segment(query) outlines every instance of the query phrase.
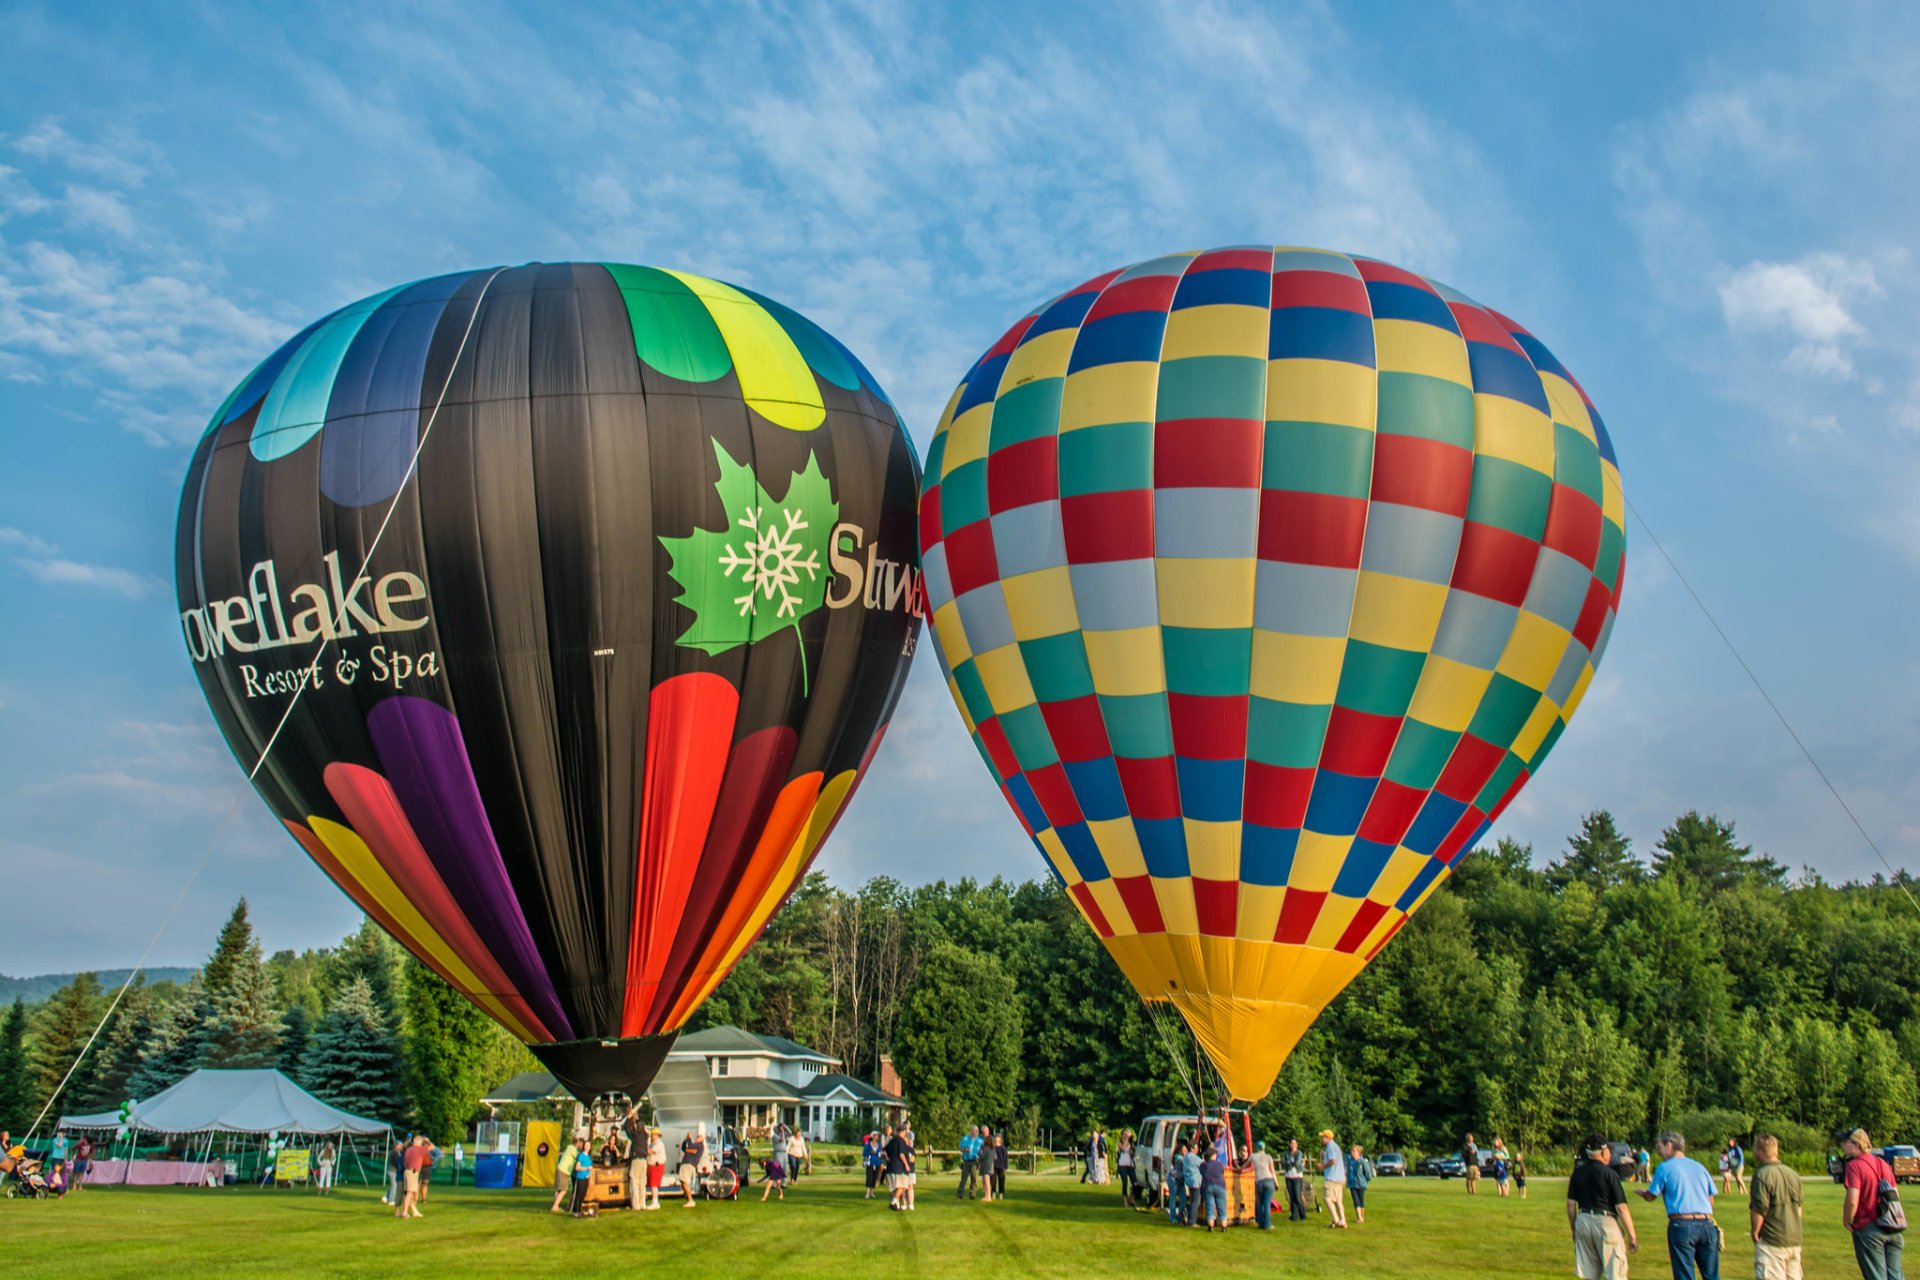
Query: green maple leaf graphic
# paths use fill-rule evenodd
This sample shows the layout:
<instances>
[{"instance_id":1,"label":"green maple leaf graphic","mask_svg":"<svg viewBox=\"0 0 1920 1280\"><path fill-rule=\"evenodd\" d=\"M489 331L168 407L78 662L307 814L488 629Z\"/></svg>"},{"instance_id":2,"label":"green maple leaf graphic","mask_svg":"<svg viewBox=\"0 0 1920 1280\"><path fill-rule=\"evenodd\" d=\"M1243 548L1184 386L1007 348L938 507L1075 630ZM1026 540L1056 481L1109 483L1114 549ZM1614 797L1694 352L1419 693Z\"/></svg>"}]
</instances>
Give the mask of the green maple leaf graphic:
<instances>
[{"instance_id":1,"label":"green maple leaf graphic","mask_svg":"<svg viewBox=\"0 0 1920 1280\"><path fill-rule=\"evenodd\" d=\"M838 503L811 450L804 467L790 476L783 497L776 502L750 466L739 463L716 440L714 447L720 474L715 486L728 520L724 530L697 528L687 537L660 537L670 557L670 574L682 592L675 600L694 614L694 621L675 643L714 655L792 628L799 644L798 623L824 603L829 577L826 555L832 530L838 520ZM805 647L800 645L805 682Z\"/></svg>"}]
</instances>

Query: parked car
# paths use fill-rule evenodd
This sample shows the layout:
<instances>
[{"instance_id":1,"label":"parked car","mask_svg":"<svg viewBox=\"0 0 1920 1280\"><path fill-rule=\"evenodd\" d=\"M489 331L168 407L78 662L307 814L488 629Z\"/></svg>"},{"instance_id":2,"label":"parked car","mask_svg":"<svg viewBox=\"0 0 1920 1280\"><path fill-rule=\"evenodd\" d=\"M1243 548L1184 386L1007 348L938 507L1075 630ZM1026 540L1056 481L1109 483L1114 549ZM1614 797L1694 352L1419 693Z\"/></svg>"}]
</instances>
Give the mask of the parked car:
<instances>
[{"instance_id":1,"label":"parked car","mask_svg":"<svg viewBox=\"0 0 1920 1280\"><path fill-rule=\"evenodd\" d=\"M1458 1151L1444 1156L1436 1155L1423 1158L1416 1167L1416 1172L1422 1176L1435 1176L1443 1179L1464 1176L1464 1161Z\"/></svg>"},{"instance_id":2,"label":"parked car","mask_svg":"<svg viewBox=\"0 0 1920 1280\"><path fill-rule=\"evenodd\" d=\"M1920 1148L1910 1144L1893 1144L1881 1148L1878 1153L1890 1166L1897 1182L1920 1182Z\"/></svg>"},{"instance_id":3,"label":"parked car","mask_svg":"<svg viewBox=\"0 0 1920 1280\"><path fill-rule=\"evenodd\" d=\"M1376 1176L1382 1177L1393 1176L1405 1177L1408 1173L1408 1165L1405 1156L1398 1152L1386 1152L1380 1154L1374 1161Z\"/></svg>"}]
</instances>

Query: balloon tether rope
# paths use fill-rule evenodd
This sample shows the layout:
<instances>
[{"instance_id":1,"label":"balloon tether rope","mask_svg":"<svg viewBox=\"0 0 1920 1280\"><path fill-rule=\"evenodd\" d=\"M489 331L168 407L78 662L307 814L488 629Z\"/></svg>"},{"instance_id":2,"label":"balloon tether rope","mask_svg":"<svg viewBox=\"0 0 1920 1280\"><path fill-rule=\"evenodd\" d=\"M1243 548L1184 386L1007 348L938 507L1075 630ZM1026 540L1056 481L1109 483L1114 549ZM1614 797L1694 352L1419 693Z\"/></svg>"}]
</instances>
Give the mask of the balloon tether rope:
<instances>
[{"instance_id":1,"label":"balloon tether rope","mask_svg":"<svg viewBox=\"0 0 1920 1280\"><path fill-rule=\"evenodd\" d=\"M1900 872L1895 869L1739 650L1637 508L1628 500L1625 504L1656 549L1780 723L1867 845L1886 868L1892 884L1900 889L1919 913L1920 904Z\"/></svg>"},{"instance_id":2,"label":"balloon tether rope","mask_svg":"<svg viewBox=\"0 0 1920 1280\"><path fill-rule=\"evenodd\" d=\"M215 844L247 795L244 788L236 792L232 803L209 835L173 903L81 1049L47 1099L24 1138L29 1143L51 1109L145 965L207 861ZM408 485L417 471L418 461L449 390L453 376L466 349L484 297L503 268L496 268L477 294L465 328L441 388L400 482L351 582L350 592L357 589ZM257 777L303 694L312 685L320 660L334 638L330 633L322 636L291 700L247 775L248 785Z\"/></svg>"}]
</instances>

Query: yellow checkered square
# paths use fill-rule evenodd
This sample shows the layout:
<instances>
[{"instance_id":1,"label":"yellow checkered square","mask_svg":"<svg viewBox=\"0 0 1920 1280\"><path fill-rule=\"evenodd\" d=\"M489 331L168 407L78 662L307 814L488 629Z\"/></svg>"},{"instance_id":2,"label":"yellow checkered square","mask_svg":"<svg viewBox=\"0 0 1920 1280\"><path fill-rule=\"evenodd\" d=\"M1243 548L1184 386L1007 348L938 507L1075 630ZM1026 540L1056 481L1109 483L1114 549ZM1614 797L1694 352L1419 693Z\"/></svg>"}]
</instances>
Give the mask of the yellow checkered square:
<instances>
[{"instance_id":1,"label":"yellow checkered square","mask_svg":"<svg viewBox=\"0 0 1920 1280\"><path fill-rule=\"evenodd\" d=\"M1250 557L1227 559L1171 559L1160 562L1162 572L1156 573L1160 625L1207 629L1243 629L1252 627L1257 559Z\"/></svg>"},{"instance_id":2,"label":"yellow checkered square","mask_svg":"<svg viewBox=\"0 0 1920 1280\"><path fill-rule=\"evenodd\" d=\"M1037 379L1051 377L1064 377L1078 332L1078 328L1053 330L1025 341L1013 352L1003 372L998 393L1002 393Z\"/></svg>"},{"instance_id":3,"label":"yellow checkered square","mask_svg":"<svg viewBox=\"0 0 1920 1280\"><path fill-rule=\"evenodd\" d=\"M1626 516L1623 489L1619 472L1614 463L1602 458L1602 515L1624 533Z\"/></svg>"},{"instance_id":4,"label":"yellow checkered square","mask_svg":"<svg viewBox=\"0 0 1920 1280\"><path fill-rule=\"evenodd\" d=\"M1546 618L1522 609L1496 670L1532 689L1545 690L1572 639L1571 633Z\"/></svg>"},{"instance_id":5,"label":"yellow checkered square","mask_svg":"<svg viewBox=\"0 0 1920 1280\"><path fill-rule=\"evenodd\" d=\"M987 402L975 405L959 416L949 427L943 463L943 474L951 475L966 463L984 459L988 454L993 402Z\"/></svg>"},{"instance_id":6,"label":"yellow checkered square","mask_svg":"<svg viewBox=\"0 0 1920 1280\"><path fill-rule=\"evenodd\" d=\"M1198 878L1214 880L1238 880L1239 871L1242 826L1238 821L1206 821L1183 819L1190 874Z\"/></svg>"},{"instance_id":7,"label":"yellow checkered square","mask_svg":"<svg viewBox=\"0 0 1920 1280\"><path fill-rule=\"evenodd\" d=\"M1445 604L1448 587L1437 583L1428 583L1363 569L1359 574L1349 632L1352 639L1408 651L1425 651L1431 647Z\"/></svg>"},{"instance_id":8,"label":"yellow checkered square","mask_svg":"<svg viewBox=\"0 0 1920 1280\"><path fill-rule=\"evenodd\" d=\"M1523 465L1549 476L1554 474L1554 441L1552 420L1530 405L1502 396L1476 394L1474 447L1476 454L1500 458Z\"/></svg>"},{"instance_id":9,"label":"yellow checkered square","mask_svg":"<svg viewBox=\"0 0 1920 1280\"><path fill-rule=\"evenodd\" d=\"M1370 899L1383 905L1391 905L1397 900L1429 860L1428 856L1419 854L1402 846L1396 848L1368 894Z\"/></svg>"},{"instance_id":10,"label":"yellow checkered square","mask_svg":"<svg viewBox=\"0 0 1920 1280\"><path fill-rule=\"evenodd\" d=\"M1325 900L1308 938L1307 945L1314 948L1332 949L1336 946L1358 913L1365 900L1333 895Z\"/></svg>"},{"instance_id":11,"label":"yellow checkered square","mask_svg":"<svg viewBox=\"0 0 1920 1280\"><path fill-rule=\"evenodd\" d=\"M1167 934L1193 936L1199 933L1197 914L1190 877L1152 877L1151 882Z\"/></svg>"},{"instance_id":12,"label":"yellow checkered square","mask_svg":"<svg viewBox=\"0 0 1920 1280\"><path fill-rule=\"evenodd\" d=\"M1166 680L1159 627L1143 627L1113 631L1083 631L1082 635L1096 692L1108 696L1124 696L1166 692Z\"/></svg>"},{"instance_id":13,"label":"yellow checkered square","mask_svg":"<svg viewBox=\"0 0 1920 1280\"><path fill-rule=\"evenodd\" d=\"M1007 645L988 653L975 656L974 661L996 716L1034 704L1037 700L1027 674L1022 653L1016 645Z\"/></svg>"},{"instance_id":14,"label":"yellow checkered square","mask_svg":"<svg viewBox=\"0 0 1920 1280\"><path fill-rule=\"evenodd\" d=\"M1265 412L1267 420L1313 422L1349 426L1370 431L1375 428L1377 403L1376 371L1350 362L1303 358L1288 358L1269 361Z\"/></svg>"},{"instance_id":15,"label":"yellow checkered square","mask_svg":"<svg viewBox=\"0 0 1920 1280\"><path fill-rule=\"evenodd\" d=\"M1556 421L1566 424L1597 444L1597 437L1583 399L1571 383L1553 372L1540 371L1540 377Z\"/></svg>"},{"instance_id":16,"label":"yellow checkered square","mask_svg":"<svg viewBox=\"0 0 1920 1280\"><path fill-rule=\"evenodd\" d=\"M1075 372L1065 379L1060 417L1060 432L1113 423L1153 421L1156 398L1159 364L1143 361L1129 361L1097 366Z\"/></svg>"},{"instance_id":17,"label":"yellow checkered square","mask_svg":"<svg viewBox=\"0 0 1920 1280\"><path fill-rule=\"evenodd\" d=\"M1551 701L1543 696L1511 745L1512 752L1523 760L1530 759L1559 717L1557 709Z\"/></svg>"},{"instance_id":18,"label":"yellow checkered square","mask_svg":"<svg viewBox=\"0 0 1920 1280\"><path fill-rule=\"evenodd\" d=\"M1118 935L1134 934L1140 932L1134 924L1113 880L1109 878L1086 882L1089 892L1114 933Z\"/></svg>"},{"instance_id":19,"label":"yellow checkered square","mask_svg":"<svg viewBox=\"0 0 1920 1280\"><path fill-rule=\"evenodd\" d=\"M1317 706L1332 704L1337 691L1346 642L1344 637L1299 636L1262 630L1253 631L1250 693L1269 700Z\"/></svg>"},{"instance_id":20,"label":"yellow checkered square","mask_svg":"<svg viewBox=\"0 0 1920 1280\"><path fill-rule=\"evenodd\" d=\"M1079 627L1069 570L1063 565L1003 579L1000 584L1015 637L1020 640L1030 640L1066 633Z\"/></svg>"},{"instance_id":21,"label":"yellow checkered square","mask_svg":"<svg viewBox=\"0 0 1920 1280\"><path fill-rule=\"evenodd\" d=\"M1048 827L1038 831L1035 838L1047 857L1066 885L1071 886L1083 882L1054 828Z\"/></svg>"},{"instance_id":22,"label":"yellow checkered square","mask_svg":"<svg viewBox=\"0 0 1920 1280\"><path fill-rule=\"evenodd\" d=\"M1182 308L1170 312L1162 345L1161 362L1196 356L1242 356L1266 359L1269 345L1270 313L1268 308L1226 304Z\"/></svg>"},{"instance_id":23,"label":"yellow checkered square","mask_svg":"<svg viewBox=\"0 0 1920 1280\"><path fill-rule=\"evenodd\" d=\"M1378 368L1380 372L1403 372L1437 377L1469 387L1473 386L1465 342L1458 334L1423 322L1377 318L1374 324Z\"/></svg>"},{"instance_id":24,"label":"yellow checkered square","mask_svg":"<svg viewBox=\"0 0 1920 1280\"><path fill-rule=\"evenodd\" d=\"M1146 870L1143 853L1131 818L1123 817L1115 819L1091 820L1086 823L1110 875L1117 878L1128 878L1145 874Z\"/></svg>"},{"instance_id":25,"label":"yellow checkered square","mask_svg":"<svg viewBox=\"0 0 1920 1280\"><path fill-rule=\"evenodd\" d=\"M949 667L956 667L973 655L967 639L956 600L949 600L934 610L933 622L942 650L946 657Z\"/></svg>"},{"instance_id":26,"label":"yellow checkered square","mask_svg":"<svg viewBox=\"0 0 1920 1280\"><path fill-rule=\"evenodd\" d=\"M1236 937L1246 940L1271 944L1276 932L1287 889L1282 886L1243 884L1238 887L1237 903Z\"/></svg>"},{"instance_id":27,"label":"yellow checkered square","mask_svg":"<svg viewBox=\"0 0 1920 1280\"><path fill-rule=\"evenodd\" d=\"M1492 679L1492 672L1480 670L1438 655L1430 654L1423 668L1408 713L1410 717L1430 726L1454 732L1463 732L1468 726Z\"/></svg>"},{"instance_id":28,"label":"yellow checkered square","mask_svg":"<svg viewBox=\"0 0 1920 1280\"><path fill-rule=\"evenodd\" d=\"M1303 830L1299 837L1287 887L1316 892L1327 892L1332 889L1354 839L1352 835L1334 836Z\"/></svg>"}]
</instances>

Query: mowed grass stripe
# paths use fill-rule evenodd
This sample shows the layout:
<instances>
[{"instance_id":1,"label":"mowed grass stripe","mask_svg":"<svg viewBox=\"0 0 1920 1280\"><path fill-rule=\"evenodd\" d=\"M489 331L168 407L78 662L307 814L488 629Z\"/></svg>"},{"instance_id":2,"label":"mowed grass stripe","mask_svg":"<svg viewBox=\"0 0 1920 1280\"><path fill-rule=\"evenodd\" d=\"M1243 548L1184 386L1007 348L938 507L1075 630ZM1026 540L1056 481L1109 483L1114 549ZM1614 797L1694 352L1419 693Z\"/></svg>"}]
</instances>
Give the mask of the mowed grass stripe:
<instances>
[{"instance_id":1,"label":"mowed grass stripe","mask_svg":"<svg viewBox=\"0 0 1920 1280\"><path fill-rule=\"evenodd\" d=\"M1535 1178L1530 1199L1497 1199L1488 1180L1471 1202L1459 1181L1383 1179L1369 1190L1369 1223L1345 1232L1329 1231L1321 1214L1294 1226L1278 1215L1273 1233L1237 1228L1221 1236L1171 1227L1161 1217L1122 1210L1113 1187L1081 1186L1064 1172L1010 1177L1006 1202L955 1201L956 1175L924 1175L913 1215L891 1212L882 1199L866 1201L859 1177L831 1173L805 1179L780 1202L760 1203L758 1183L743 1200L684 1209L668 1201L658 1213L618 1213L583 1222L547 1213L551 1192L434 1187L420 1222L396 1222L373 1189L347 1188L326 1199L297 1189L92 1188L60 1202L4 1204L9 1258L28 1275L82 1267L89 1277L152 1277L185 1269L194 1276L386 1276L622 1274L726 1279L771 1268L785 1280L856 1275L1097 1277L1174 1274L1199 1264L1209 1276L1398 1277L1459 1273L1490 1278L1568 1275L1572 1267L1562 1179ZM1824 1180L1807 1179L1807 1273L1851 1275L1851 1245L1840 1225L1840 1190ZM1633 1263L1636 1274L1665 1274L1664 1222L1657 1208L1633 1199L1644 1247ZM1745 1197L1723 1197L1718 1216L1729 1237L1726 1275L1750 1266Z\"/></svg>"}]
</instances>

